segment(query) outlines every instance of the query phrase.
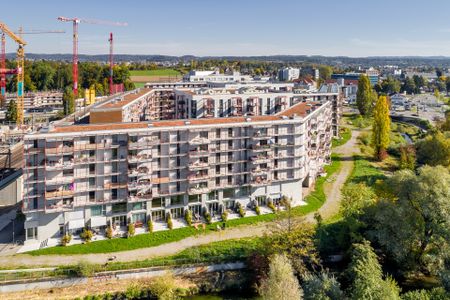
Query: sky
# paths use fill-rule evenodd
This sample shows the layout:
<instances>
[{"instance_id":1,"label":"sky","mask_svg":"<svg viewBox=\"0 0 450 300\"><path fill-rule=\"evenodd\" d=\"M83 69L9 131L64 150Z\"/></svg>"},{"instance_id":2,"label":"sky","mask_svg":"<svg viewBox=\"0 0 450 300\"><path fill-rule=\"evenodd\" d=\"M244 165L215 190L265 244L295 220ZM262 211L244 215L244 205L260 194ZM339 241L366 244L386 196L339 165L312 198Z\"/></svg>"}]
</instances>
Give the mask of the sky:
<instances>
[{"instance_id":1,"label":"sky","mask_svg":"<svg viewBox=\"0 0 450 300\"><path fill-rule=\"evenodd\" d=\"M112 30L115 40L115 53L126 54L145 54L215 56L286 55L315 55L360 57L371 56L450 56L450 1L446 0L313 0L127 0L57 0L25 0L17 1L4 0L0 7L0 21L6 23L13 31L23 26L24 30L66 30L65 34L48 34L23 36L27 42L26 53L72 53L72 24L57 21L58 16L105 20L129 23L126 27L86 24L79 24L79 54L105 54L109 52L108 35ZM15 51L16 46L8 39L7 52Z\"/></svg>"}]
</instances>

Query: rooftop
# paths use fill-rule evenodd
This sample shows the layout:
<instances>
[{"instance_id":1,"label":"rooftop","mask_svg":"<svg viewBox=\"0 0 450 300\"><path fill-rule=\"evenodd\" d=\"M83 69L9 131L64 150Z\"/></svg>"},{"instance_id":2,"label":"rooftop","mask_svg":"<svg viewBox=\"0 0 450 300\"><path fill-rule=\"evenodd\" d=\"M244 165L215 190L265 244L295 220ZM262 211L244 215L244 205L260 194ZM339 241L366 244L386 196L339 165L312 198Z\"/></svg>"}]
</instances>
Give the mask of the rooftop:
<instances>
[{"instance_id":1,"label":"rooftop","mask_svg":"<svg viewBox=\"0 0 450 300\"><path fill-rule=\"evenodd\" d=\"M170 120L166 121L139 122L135 123L122 123L100 124L76 125L56 127L52 130L48 132L52 133L63 133L80 132L103 131L144 128L153 127L166 127L205 125L231 124L236 123L274 121L285 119L286 117L290 118L296 116L301 117L305 117L317 107L321 105L320 102L301 102L294 105L290 108L276 115L268 116L238 117L217 118L205 119Z\"/></svg>"},{"instance_id":2,"label":"rooftop","mask_svg":"<svg viewBox=\"0 0 450 300\"><path fill-rule=\"evenodd\" d=\"M116 102L112 101L104 104L95 108L99 109L102 109L121 108L130 103L151 92L152 90L153 89L145 88L141 88L137 93L133 93L125 95L120 101L116 101Z\"/></svg>"}]
</instances>

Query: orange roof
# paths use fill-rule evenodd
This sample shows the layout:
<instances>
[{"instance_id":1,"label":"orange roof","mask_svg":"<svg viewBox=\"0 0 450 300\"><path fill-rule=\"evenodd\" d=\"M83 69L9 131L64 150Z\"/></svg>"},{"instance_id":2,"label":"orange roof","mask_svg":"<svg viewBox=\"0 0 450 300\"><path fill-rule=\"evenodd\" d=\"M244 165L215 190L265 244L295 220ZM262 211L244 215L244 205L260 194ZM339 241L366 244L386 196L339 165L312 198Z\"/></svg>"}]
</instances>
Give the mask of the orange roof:
<instances>
[{"instance_id":1,"label":"orange roof","mask_svg":"<svg viewBox=\"0 0 450 300\"><path fill-rule=\"evenodd\" d=\"M276 115L244 117L233 117L202 119L174 120L156 121L148 122L126 123L97 124L79 125L74 125L63 127L56 127L52 132L60 133L75 132L98 131L102 131L124 129L129 129L148 128L150 123L152 127L170 127L190 125L215 125L220 124L243 123L249 119L254 122L263 121L274 121L281 120L281 116L291 117L295 114L302 117L307 116L307 110L319 104L319 102L301 102L296 104L290 108Z\"/></svg>"},{"instance_id":2,"label":"orange roof","mask_svg":"<svg viewBox=\"0 0 450 300\"><path fill-rule=\"evenodd\" d=\"M138 93L134 93L130 94L124 96L122 100L117 102L113 102L107 103L96 108L103 108L101 109L108 108L119 108L124 106L143 96L149 92L153 90L152 89L146 88L142 88Z\"/></svg>"}]
</instances>

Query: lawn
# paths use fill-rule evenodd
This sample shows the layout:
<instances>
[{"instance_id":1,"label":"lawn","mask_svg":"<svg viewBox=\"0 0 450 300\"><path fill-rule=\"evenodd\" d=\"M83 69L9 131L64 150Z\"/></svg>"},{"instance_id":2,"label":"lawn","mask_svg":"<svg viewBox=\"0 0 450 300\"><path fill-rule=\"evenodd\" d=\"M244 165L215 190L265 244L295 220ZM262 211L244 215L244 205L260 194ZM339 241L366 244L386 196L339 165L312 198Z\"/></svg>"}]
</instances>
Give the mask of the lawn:
<instances>
[{"instance_id":1,"label":"lawn","mask_svg":"<svg viewBox=\"0 0 450 300\"><path fill-rule=\"evenodd\" d=\"M188 237L203 234L203 230L197 230L193 227L186 227L181 228L137 235L129 238L118 238L93 242L85 244L81 244L64 247L60 246L46 248L28 252L28 254L35 255L64 254L108 253L122 251L158 246L167 243L179 241ZM328 177L337 171L340 167L341 163L338 155L332 153L332 163L328 166L324 166L328 176L318 178L316 182L315 190L305 198L306 205L294 207L291 211L294 216L301 216L317 210L322 206L326 199L323 189L323 185ZM276 214L266 214L264 215L254 216L229 220L225 223L227 227L234 227L242 225L250 225L265 222L272 221L276 218ZM205 234L216 230L217 226L223 222L210 224L206 226Z\"/></svg>"},{"instance_id":2,"label":"lawn","mask_svg":"<svg viewBox=\"0 0 450 300\"><path fill-rule=\"evenodd\" d=\"M135 88L142 88L146 85L145 84L144 82L134 82Z\"/></svg>"},{"instance_id":3,"label":"lawn","mask_svg":"<svg viewBox=\"0 0 450 300\"><path fill-rule=\"evenodd\" d=\"M336 147L343 145L349 141L352 135L351 131L349 128L343 127L341 128L340 129L340 138L333 138L332 142L332 146L333 148Z\"/></svg>"},{"instance_id":4,"label":"lawn","mask_svg":"<svg viewBox=\"0 0 450 300\"><path fill-rule=\"evenodd\" d=\"M131 70L130 72L130 76L177 76L182 75L177 70L171 69L157 69L153 70Z\"/></svg>"}]
</instances>

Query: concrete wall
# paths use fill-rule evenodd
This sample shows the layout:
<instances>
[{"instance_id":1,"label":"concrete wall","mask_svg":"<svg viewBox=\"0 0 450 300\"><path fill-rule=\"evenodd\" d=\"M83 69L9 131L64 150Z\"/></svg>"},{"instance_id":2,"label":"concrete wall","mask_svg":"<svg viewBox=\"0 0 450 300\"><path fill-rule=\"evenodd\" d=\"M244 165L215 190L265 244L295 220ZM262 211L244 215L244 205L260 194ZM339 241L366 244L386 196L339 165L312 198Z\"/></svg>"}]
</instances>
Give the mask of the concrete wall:
<instances>
[{"instance_id":1,"label":"concrete wall","mask_svg":"<svg viewBox=\"0 0 450 300\"><path fill-rule=\"evenodd\" d=\"M19 170L9 176L5 179L0 182L0 206L10 206L14 205L18 203L22 200L23 182L22 170Z\"/></svg>"}]
</instances>

